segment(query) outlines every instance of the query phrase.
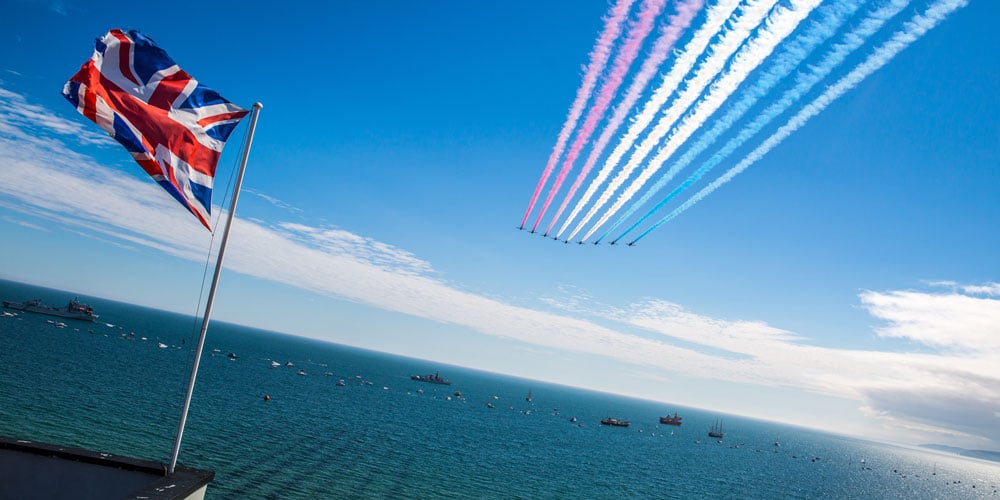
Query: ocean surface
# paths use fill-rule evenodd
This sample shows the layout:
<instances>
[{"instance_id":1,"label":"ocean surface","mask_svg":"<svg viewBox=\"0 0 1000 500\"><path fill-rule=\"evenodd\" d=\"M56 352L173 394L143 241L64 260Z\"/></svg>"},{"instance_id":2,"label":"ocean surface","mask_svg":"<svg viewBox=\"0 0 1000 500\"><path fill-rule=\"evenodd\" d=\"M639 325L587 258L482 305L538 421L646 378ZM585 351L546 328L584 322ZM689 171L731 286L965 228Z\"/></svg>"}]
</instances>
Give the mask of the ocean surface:
<instances>
[{"instance_id":1,"label":"ocean surface","mask_svg":"<svg viewBox=\"0 0 1000 500\"><path fill-rule=\"evenodd\" d=\"M210 498L804 498L1000 498L1000 464L929 451L880 444L773 423L560 386L372 352L213 321L209 334L180 456L180 464L217 471L207 493ZM96 324L21 312L0 318L0 435L168 462L193 355L196 319L81 295L101 317ZM19 301L40 297L47 305L63 306L75 294L0 280L0 299ZM410 380L411 375L438 372L453 382L446 386ZM684 417L681 427L660 425L657 417L677 411ZM713 420L722 418L726 434L721 441L706 436ZM628 428L599 425L608 416L631 421Z\"/></svg>"}]
</instances>

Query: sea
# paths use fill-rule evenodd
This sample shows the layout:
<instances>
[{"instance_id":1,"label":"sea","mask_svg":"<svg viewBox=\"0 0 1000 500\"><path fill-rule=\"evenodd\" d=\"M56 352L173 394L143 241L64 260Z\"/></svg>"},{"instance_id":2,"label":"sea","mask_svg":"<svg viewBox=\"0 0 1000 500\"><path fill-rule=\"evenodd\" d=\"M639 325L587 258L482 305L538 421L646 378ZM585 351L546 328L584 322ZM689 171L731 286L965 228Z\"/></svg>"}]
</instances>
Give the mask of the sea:
<instances>
[{"instance_id":1,"label":"sea","mask_svg":"<svg viewBox=\"0 0 1000 500\"><path fill-rule=\"evenodd\" d=\"M754 419L602 393L375 352L216 321L210 327L179 460L180 465L215 470L208 498L737 498L741 499L814 498L946 499L1000 498L1000 464L935 451L885 444ZM94 323L7 310L17 315L0 317L0 435L164 462L169 460L193 355L198 321L192 317L81 295L101 317ZM37 298L49 305L62 306L77 294L0 280L0 299L18 301ZM452 382L450 386L411 380L410 375L439 373ZM658 417L676 412L683 416L683 426L660 425ZM707 432L715 420L723 421L724 439L708 438ZM630 421L628 428L600 425L607 416Z\"/></svg>"}]
</instances>

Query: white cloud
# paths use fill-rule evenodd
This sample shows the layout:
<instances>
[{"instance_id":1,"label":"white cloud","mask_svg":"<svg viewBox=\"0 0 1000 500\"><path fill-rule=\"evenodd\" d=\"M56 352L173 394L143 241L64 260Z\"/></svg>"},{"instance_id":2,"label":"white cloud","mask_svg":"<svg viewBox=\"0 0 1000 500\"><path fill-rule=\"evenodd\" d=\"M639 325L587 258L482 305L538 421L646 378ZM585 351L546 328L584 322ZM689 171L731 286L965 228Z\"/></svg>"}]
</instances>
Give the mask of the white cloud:
<instances>
[{"instance_id":1,"label":"white cloud","mask_svg":"<svg viewBox=\"0 0 1000 500\"><path fill-rule=\"evenodd\" d=\"M1000 353L1000 300L953 293L939 294L909 291L877 292L867 291L861 294L861 302L873 316L888 322L886 326L877 329L879 336L906 339L929 346L974 352L988 351ZM984 287L963 287L963 290L978 290Z\"/></svg>"},{"instance_id":2,"label":"white cloud","mask_svg":"<svg viewBox=\"0 0 1000 500\"><path fill-rule=\"evenodd\" d=\"M0 87L0 132L18 136L22 141L30 138L22 133L25 129L31 130L34 135L46 131L73 137L82 144L111 145L116 143L106 133L93 131L80 122L63 119L49 110L41 106L29 104L23 96Z\"/></svg>"},{"instance_id":3,"label":"white cloud","mask_svg":"<svg viewBox=\"0 0 1000 500\"><path fill-rule=\"evenodd\" d=\"M244 187L241 192L247 194L251 194L264 200L274 206L288 211L300 213L303 210L276 198L252 189Z\"/></svg>"},{"instance_id":4,"label":"white cloud","mask_svg":"<svg viewBox=\"0 0 1000 500\"><path fill-rule=\"evenodd\" d=\"M980 295L984 295L996 297L1000 297L1000 283L988 283L981 285L968 285L961 288L966 294Z\"/></svg>"}]
</instances>

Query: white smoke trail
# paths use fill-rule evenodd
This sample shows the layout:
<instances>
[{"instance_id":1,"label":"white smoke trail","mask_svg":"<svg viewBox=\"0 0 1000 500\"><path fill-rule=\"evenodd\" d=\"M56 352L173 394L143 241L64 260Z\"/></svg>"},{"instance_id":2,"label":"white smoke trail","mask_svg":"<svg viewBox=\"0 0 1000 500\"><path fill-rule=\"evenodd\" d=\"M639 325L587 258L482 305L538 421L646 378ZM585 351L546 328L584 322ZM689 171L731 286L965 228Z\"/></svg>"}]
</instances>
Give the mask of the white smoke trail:
<instances>
[{"instance_id":1,"label":"white smoke trail","mask_svg":"<svg viewBox=\"0 0 1000 500\"><path fill-rule=\"evenodd\" d=\"M903 30L895 33L892 38L875 49L866 60L842 78L816 99L807 105L739 163L638 236L629 244L634 244L663 224L674 218L709 195L716 189L731 180L761 158L790 135L823 110L830 104L894 58L897 54L938 24L954 11L968 4L968 0L938 0L923 14L918 14L905 24Z\"/></svg>"},{"instance_id":2,"label":"white smoke trail","mask_svg":"<svg viewBox=\"0 0 1000 500\"><path fill-rule=\"evenodd\" d=\"M624 121L633 106L639 99L649 83L656 74L660 66L670 54L676 42L686 30L695 16L703 7L703 0L687 0L677 5L675 14L669 17L669 24L663 28L649 55L643 62L639 71L626 91L623 98L615 107L609 120L598 139L592 147L587 159L552 221L550 228L560 217L582 183L586 178L614 134ZM574 212L563 224L556 236L560 236L577 212Z\"/></svg>"},{"instance_id":3,"label":"white smoke trail","mask_svg":"<svg viewBox=\"0 0 1000 500\"><path fill-rule=\"evenodd\" d=\"M559 233L561 235L570 221L574 219L596 192L599 187L608 176L628 149L651 122L705 50L709 43L740 4L741 0L720 0L717 4L707 10L705 22L694 34L683 50L676 58L668 73L664 76L662 82L645 104L639 115L635 116L625 135L612 152L604 165L574 208ZM571 239L579 229L578 227L567 239Z\"/></svg>"},{"instance_id":4,"label":"white smoke trail","mask_svg":"<svg viewBox=\"0 0 1000 500\"><path fill-rule=\"evenodd\" d=\"M586 161L552 221L558 220L578 189L597 162L611 138L628 116L629 112L642 95L660 67L670 54L671 50L704 4L704 0L689 0L677 5L677 12L670 17L670 23L663 30L635 77L622 99L615 108L603 130L591 149ZM577 205L563 224L556 235L557 239L580 211L581 205ZM740 1L733 0L733 10ZM593 193L589 191L585 198L589 199Z\"/></svg>"},{"instance_id":5,"label":"white smoke trail","mask_svg":"<svg viewBox=\"0 0 1000 500\"><path fill-rule=\"evenodd\" d=\"M891 0L880 8L868 14L865 19L842 37L842 41L835 45L815 64L809 65L810 72L801 72L796 79L794 85L745 126L721 148L717 150L697 170L615 239L617 241L633 230L700 179L705 174L726 158L776 118L782 114L844 62L848 56L863 45L867 40L907 6L910 0ZM673 168L682 168L688 164L730 126L763 95L766 90L778 82L778 73L770 73L759 79L757 88L749 89L743 100L725 117L717 121L716 126L704 135L700 141L689 149ZM615 227L644 203L659 189L666 185L667 179L661 179L616 222ZM816 44L825 39L820 32L803 36Z\"/></svg>"},{"instance_id":6,"label":"white smoke trail","mask_svg":"<svg viewBox=\"0 0 1000 500\"><path fill-rule=\"evenodd\" d=\"M793 0L787 7L780 6L771 14L762 28L758 30L754 37L737 52L727 71L711 85L710 89L669 135L664 144L635 180L630 183L613 204L591 228L584 239L588 238L638 192L641 188L690 137L733 94L750 73L772 54L777 45L784 41L813 10L820 4L821 0ZM673 169L666 174L668 178L674 176L678 169ZM604 239L605 233L597 241Z\"/></svg>"},{"instance_id":7,"label":"white smoke trail","mask_svg":"<svg viewBox=\"0 0 1000 500\"><path fill-rule=\"evenodd\" d=\"M764 19L778 0L749 0L732 27L722 35L718 42L708 50L708 57L702 61L691 78L686 81L684 90L680 91L649 134L633 152L625 166L618 172L586 215L578 224L569 238L570 240L609 201L611 197L653 150L675 123L703 92L708 85L722 70L729 59ZM591 229L587 237L595 230Z\"/></svg>"}]
</instances>

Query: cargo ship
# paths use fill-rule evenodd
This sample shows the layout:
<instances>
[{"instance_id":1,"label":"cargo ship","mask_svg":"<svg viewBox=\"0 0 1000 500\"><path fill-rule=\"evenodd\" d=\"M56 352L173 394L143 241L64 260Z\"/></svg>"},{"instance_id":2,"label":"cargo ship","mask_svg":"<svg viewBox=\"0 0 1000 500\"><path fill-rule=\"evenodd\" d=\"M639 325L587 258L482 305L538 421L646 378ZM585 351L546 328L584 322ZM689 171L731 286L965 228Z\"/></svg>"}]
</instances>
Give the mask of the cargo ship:
<instances>
[{"instance_id":1,"label":"cargo ship","mask_svg":"<svg viewBox=\"0 0 1000 500\"><path fill-rule=\"evenodd\" d=\"M39 299L35 299L24 302L17 302L3 301L3 307L17 310L86 321L96 321L98 315L94 314L93 310L89 305L81 303L76 299L69 301L66 307L62 308L52 307L42 304Z\"/></svg>"}]
</instances>

